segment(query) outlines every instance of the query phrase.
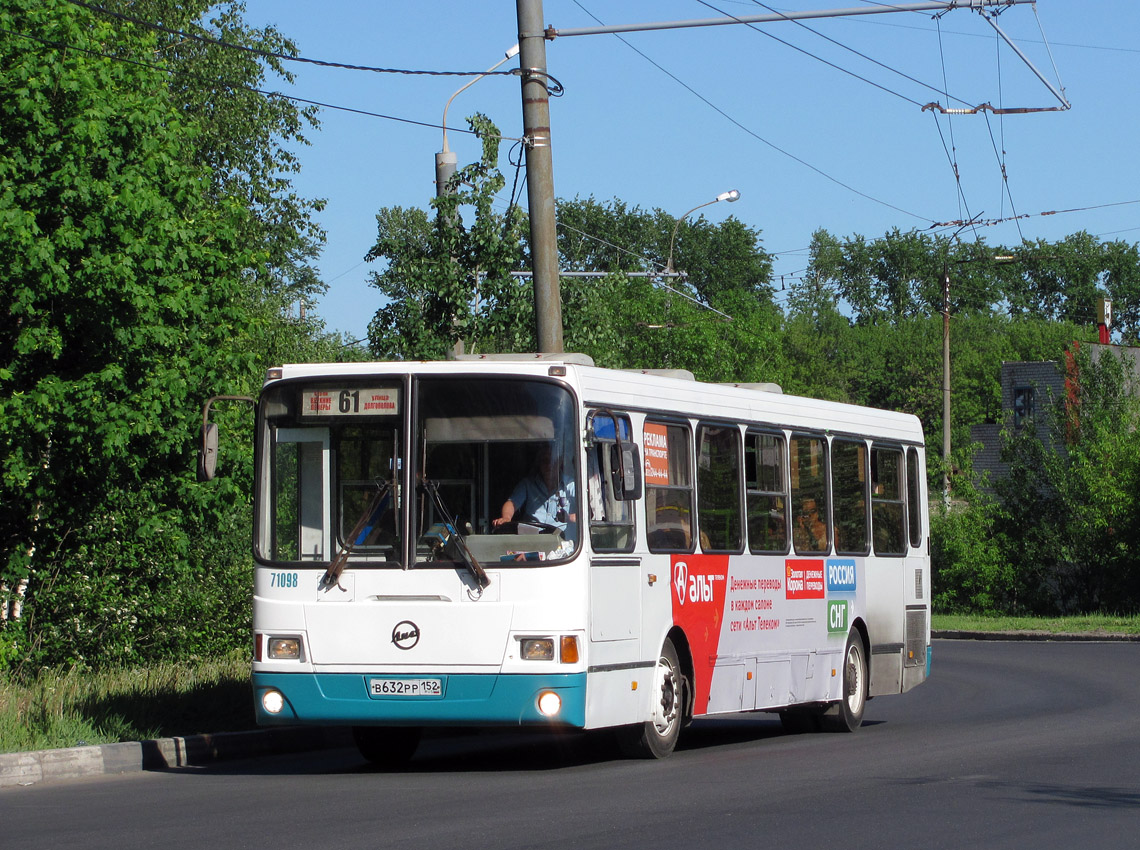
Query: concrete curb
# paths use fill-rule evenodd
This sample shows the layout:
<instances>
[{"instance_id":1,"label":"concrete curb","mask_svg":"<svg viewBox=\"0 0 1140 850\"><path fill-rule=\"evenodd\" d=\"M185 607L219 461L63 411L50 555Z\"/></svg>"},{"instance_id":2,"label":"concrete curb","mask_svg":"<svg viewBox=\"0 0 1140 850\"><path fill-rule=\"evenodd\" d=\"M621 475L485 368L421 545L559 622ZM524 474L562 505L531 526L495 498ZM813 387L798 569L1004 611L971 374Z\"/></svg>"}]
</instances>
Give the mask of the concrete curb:
<instances>
[{"instance_id":1,"label":"concrete curb","mask_svg":"<svg viewBox=\"0 0 1140 850\"><path fill-rule=\"evenodd\" d=\"M352 745L351 729L341 727L285 727L272 729L210 734L17 753L0 754L0 788L72 780L91 776L121 774L209 764L217 761Z\"/></svg>"}]
</instances>

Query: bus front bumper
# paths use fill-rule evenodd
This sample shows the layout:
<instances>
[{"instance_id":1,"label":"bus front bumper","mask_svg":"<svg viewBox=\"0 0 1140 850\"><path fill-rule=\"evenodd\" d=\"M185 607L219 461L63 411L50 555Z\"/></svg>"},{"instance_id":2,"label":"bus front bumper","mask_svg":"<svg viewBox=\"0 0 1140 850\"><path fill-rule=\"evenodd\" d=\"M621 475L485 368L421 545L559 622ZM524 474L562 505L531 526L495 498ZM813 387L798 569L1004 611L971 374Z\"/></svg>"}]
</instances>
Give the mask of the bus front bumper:
<instances>
[{"instance_id":1,"label":"bus front bumper","mask_svg":"<svg viewBox=\"0 0 1140 850\"><path fill-rule=\"evenodd\" d=\"M530 725L585 727L586 674L452 674L400 675L345 673L299 673L253 672L252 679L257 720L260 725L382 725L453 726Z\"/></svg>"}]
</instances>

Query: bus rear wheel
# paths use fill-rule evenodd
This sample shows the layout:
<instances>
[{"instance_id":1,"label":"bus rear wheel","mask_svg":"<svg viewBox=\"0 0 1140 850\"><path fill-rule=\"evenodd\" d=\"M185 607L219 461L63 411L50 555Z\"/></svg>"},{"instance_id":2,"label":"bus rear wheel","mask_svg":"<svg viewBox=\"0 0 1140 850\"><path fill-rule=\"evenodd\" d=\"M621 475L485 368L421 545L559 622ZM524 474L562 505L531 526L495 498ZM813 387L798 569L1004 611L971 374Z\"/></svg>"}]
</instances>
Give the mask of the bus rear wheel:
<instances>
[{"instance_id":1,"label":"bus rear wheel","mask_svg":"<svg viewBox=\"0 0 1140 850\"><path fill-rule=\"evenodd\" d=\"M848 638L844 653L841 689L841 699L828 707L820 719L823 730L838 732L854 732L861 726L868 693L868 671L863 643L858 633L853 631Z\"/></svg>"},{"instance_id":2,"label":"bus rear wheel","mask_svg":"<svg viewBox=\"0 0 1140 850\"><path fill-rule=\"evenodd\" d=\"M413 756L419 744L422 734L422 729L415 727L383 727L360 726L352 728L354 741L361 755L368 761L377 767L388 770L400 769L406 766Z\"/></svg>"},{"instance_id":3,"label":"bus rear wheel","mask_svg":"<svg viewBox=\"0 0 1140 850\"><path fill-rule=\"evenodd\" d=\"M653 686L653 717L650 721L617 729L619 747L626 756L636 758L659 759L668 757L675 748L684 718L683 703L683 676L676 650L671 641L666 639L655 667Z\"/></svg>"}]
</instances>

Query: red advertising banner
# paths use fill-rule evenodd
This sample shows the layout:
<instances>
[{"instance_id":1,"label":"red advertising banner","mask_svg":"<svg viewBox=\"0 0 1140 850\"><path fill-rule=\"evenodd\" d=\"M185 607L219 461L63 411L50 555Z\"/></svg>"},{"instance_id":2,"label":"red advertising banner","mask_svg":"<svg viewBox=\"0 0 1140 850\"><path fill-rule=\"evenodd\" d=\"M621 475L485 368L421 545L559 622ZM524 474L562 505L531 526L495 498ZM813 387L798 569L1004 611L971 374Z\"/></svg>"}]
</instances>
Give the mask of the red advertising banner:
<instances>
[{"instance_id":1,"label":"red advertising banner","mask_svg":"<svg viewBox=\"0 0 1140 850\"><path fill-rule=\"evenodd\" d=\"M669 485L668 432L666 425L651 423L644 423L644 440L645 450L644 454L645 480L646 485L654 485L665 486Z\"/></svg>"},{"instance_id":2,"label":"red advertising banner","mask_svg":"<svg viewBox=\"0 0 1140 850\"><path fill-rule=\"evenodd\" d=\"M825 584L824 561L820 559L787 559L786 564L785 589L787 599L822 599L825 595Z\"/></svg>"}]
</instances>

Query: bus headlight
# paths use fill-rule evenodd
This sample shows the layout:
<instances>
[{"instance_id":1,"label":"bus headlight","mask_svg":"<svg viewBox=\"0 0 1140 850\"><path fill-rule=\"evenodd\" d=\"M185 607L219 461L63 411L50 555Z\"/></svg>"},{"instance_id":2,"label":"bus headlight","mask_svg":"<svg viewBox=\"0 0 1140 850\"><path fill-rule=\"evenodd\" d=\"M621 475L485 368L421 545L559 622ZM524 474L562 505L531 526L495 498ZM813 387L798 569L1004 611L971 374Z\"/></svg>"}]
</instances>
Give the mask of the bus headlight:
<instances>
[{"instance_id":1,"label":"bus headlight","mask_svg":"<svg viewBox=\"0 0 1140 850\"><path fill-rule=\"evenodd\" d=\"M555 651L557 646L557 660L564 664L578 664L580 657L578 638L572 635L565 635L558 637L519 637L520 649L520 659L524 661L555 661Z\"/></svg>"},{"instance_id":2,"label":"bus headlight","mask_svg":"<svg viewBox=\"0 0 1140 850\"><path fill-rule=\"evenodd\" d=\"M301 639L297 637L269 637L268 642L268 658L275 660L301 660Z\"/></svg>"},{"instance_id":3,"label":"bus headlight","mask_svg":"<svg viewBox=\"0 0 1140 850\"><path fill-rule=\"evenodd\" d=\"M279 691L275 689L268 689L262 695L261 700L263 709L269 714L274 715L278 714L284 709L285 701L283 694Z\"/></svg>"},{"instance_id":4,"label":"bus headlight","mask_svg":"<svg viewBox=\"0 0 1140 850\"><path fill-rule=\"evenodd\" d=\"M554 717L561 711L561 699L559 695L552 691L546 691L541 693L538 699L538 708L541 714L547 717Z\"/></svg>"},{"instance_id":5,"label":"bus headlight","mask_svg":"<svg viewBox=\"0 0 1140 850\"><path fill-rule=\"evenodd\" d=\"M550 638L520 638L520 656L522 660L543 661L551 661L554 657L554 640Z\"/></svg>"}]
</instances>

